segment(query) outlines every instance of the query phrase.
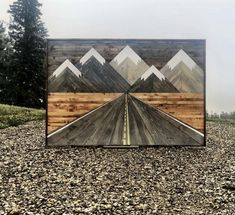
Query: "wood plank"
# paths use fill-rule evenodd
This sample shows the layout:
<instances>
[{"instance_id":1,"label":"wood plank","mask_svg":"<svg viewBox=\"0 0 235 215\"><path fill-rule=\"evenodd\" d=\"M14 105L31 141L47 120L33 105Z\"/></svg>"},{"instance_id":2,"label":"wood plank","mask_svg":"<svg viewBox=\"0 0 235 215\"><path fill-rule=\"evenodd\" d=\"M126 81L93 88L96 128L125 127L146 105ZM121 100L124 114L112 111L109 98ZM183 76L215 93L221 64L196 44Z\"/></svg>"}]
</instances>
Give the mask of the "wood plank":
<instances>
[{"instance_id":1,"label":"wood plank","mask_svg":"<svg viewBox=\"0 0 235 215\"><path fill-rule=\"evenodd\" d=\"M48 70L49 76L65 59L70 59L72 63L77 63L82 56L93 47L109 62L128 44L148 65L155 65L159 69L163 67L170 59L172 57L181 49L185 50L194 61L203 69L205 69L205 40L145 40L123 39L79 39L77 40L49 40L48 47Z\"/></svg>"},{"instance_id":2,"label":"wood plank","mask_svg":"<svg viewBox=\"0 0 235 215\"><path fill-rule=\"evenodd\" d=\"M117 93L63 93L49 93L48 98L48 122L50 122L50 129L48 129L49 133L53 132L52 131L57 129L72 121L76 118L78 118L91 111L99 107L104 104L109 102L117 98L123 94Z\"/></svg>"},{"instance_id":3,"label":"wood plank","mask_svg":"<svg viewBox=\"0 0 235 215\"><path fill-rule=\"evenodd\" d=\"M120 135L120 131L123 131L123 122L124 100L122 96L111 102L110 102L94 111L68 125L68 126L56 132L51 134L48 138L48 144L53 146L58 145L62 146L63 145L102 145L107 144L112 145L116 144L121 145L122 143L121 141L122 135ZM117 125L119 127L118 130L119 130L117 135L113 135L116 130ZM119 120L120 116L122 118Z\"/></svg>"},{"instance_id":4,"label":"wood plank","mask_svg":"<svg viewBox=\"0 0 235 215\"><path fill-rule=\"evenodd\" d=\"M142 102L131 96L130 95L130 99L133 104L141 117L149 131L151 131L151 135L153 139L155 145L203 145L204 141L204 137L196 131L161 112L149 105Z\"/></svg>"},{"instance_id":5,"label":"wood plank","mask_svg":"<svg viewBox=\"0 0 235 215\"><path fill-rule=\"evenodd\" d=\"M132 95L137 98L167 113L180 120L201 131L204 130L204 96L203 94L195 93L134 93L130 95Z\"/></svg>"},{"instance_id":6,"label":"wood plank","mask_svg":"<svg viewBox=\"0 0 235 215\"><path fill-rule=\"evenodd\" d=\"M149 131L149 128L144 121L141 115L136 108L133 103L130 99L128 99L129 111L129 115L130 135L130 139L131 145L153 145L154 143L154 141L150 133L153 131Z\"/></svg>"}]
</instances>

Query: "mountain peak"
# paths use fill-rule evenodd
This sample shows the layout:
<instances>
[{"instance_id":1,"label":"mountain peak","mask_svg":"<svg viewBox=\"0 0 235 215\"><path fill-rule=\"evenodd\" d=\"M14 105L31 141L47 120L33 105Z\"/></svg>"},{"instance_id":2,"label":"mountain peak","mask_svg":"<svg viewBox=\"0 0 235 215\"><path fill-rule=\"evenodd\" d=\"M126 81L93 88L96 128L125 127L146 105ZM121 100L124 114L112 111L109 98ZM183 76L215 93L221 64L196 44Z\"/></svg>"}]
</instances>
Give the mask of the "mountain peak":
<instances>
[{"instance_id":1,"label":"mountain peak","mask_svg":"<svg viewBox=\"0 0 235 215\"><path fill-rule=\"evenodd\" d=\"M58 77L57 76L59 75L67 68L71 70L77 77L80 77L81 76L81 72L67 59L53 72L52 76Z\"/></svg>"},{"instance_id":2,"label":"mountain peak","mask_svg":"<svg viewBox=\"0 0 235 215\"><path fill-rule=\"evenodd\" d=\"M136 53L131 47L127 45L113 60L116 61L118 65L120 64L128 57L136 64L138 64L139 61L141 61L141 59L139 55L137 54Z\"/></svg>"},{"instance_id":3,"label":"mountain peak","mask_svg":"<svg viewBox=\"0 0 235 215\"><path fill-rule=\"evenodd\" d=\"M105 63L105 59L93 48L91 48L80 60L80 62L82 65L93 56L95 58L103 65Z\"/></svg>"},{"instance_id":4,"label":"mountain peak","mask_svg":"<svg viewBox=\"0 0 235 215\"><path fill-rule=\"evenodd\" d=\"M197 93L202 93L204 90L204 84L203 86L204 80L204 73L202 69L182 50L179 50L177 54L160 70L165 76L180 92Z\"/></svg>"},{"instance_id":5,"label":"mountain peak","mask_svg":"<svg viewBox=\"0 0 235 215\"><path fill-rule=\"evenodd\" d=\"M143 79L144 81L152 74L156 75L161 81L164 80L165 80L165 76L153 65L147 70L146 71L141 77L141 81Z\"/></svg>"},{"instance_id":6,"label":"mountain peak","mask_svg":"<svg viewBox=\"0 0 235 215\"><path fill-rule=\"evenodd\" d=\"M170 60L167 64L170 68L171 69L172 69L178 64L182 61L183 62L192 70L196 65L196 64L190 56L182 49L180 49Z\"/></svg>"}]
</instances>

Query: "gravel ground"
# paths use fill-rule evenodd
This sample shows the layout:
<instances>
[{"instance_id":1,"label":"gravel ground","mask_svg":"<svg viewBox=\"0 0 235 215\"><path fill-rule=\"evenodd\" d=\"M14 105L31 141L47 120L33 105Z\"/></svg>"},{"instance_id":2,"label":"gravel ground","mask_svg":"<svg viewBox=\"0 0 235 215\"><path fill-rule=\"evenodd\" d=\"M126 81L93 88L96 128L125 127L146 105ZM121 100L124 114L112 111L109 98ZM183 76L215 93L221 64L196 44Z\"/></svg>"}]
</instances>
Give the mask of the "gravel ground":
<instances>
[{"instance_id":1,"label":"gravel ground","mask_svg":"<svg viewBox=\"0 0 235 215\"><path fill-rule=\"evenodd\" d=\"M31 122L25 125L0 130L0 214L145 214L226 214L230 215L235 214L235 127L228 124L208 123L207 147L196 148L184 147L167 147L128 149L81 148L65 149L44 149L44 122Z\"/></svg>"}]
</instances>

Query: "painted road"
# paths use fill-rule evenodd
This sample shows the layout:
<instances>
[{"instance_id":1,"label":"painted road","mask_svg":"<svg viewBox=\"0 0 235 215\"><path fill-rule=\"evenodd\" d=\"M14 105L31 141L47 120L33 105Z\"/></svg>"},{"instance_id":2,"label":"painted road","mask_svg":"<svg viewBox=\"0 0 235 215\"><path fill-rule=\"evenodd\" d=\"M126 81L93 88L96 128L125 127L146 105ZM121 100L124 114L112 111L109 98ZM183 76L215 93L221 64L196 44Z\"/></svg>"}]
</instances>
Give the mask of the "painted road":
<instances>
[{"instance_id":1,"label":"painted road","mask_svg":"<svg viewBox=\"0 0 235 215\"><path fill-rule=\"evenodd\" d=\"M122 96L94 110L80 118L72 122L60 129L54 132L48 136L48 146L90 146L88 145L97 146L128 146L151 145L204 145L204 138L203 134L182 122L154 107L128 94L123 94Z\"/></svg>"}]
</instances>

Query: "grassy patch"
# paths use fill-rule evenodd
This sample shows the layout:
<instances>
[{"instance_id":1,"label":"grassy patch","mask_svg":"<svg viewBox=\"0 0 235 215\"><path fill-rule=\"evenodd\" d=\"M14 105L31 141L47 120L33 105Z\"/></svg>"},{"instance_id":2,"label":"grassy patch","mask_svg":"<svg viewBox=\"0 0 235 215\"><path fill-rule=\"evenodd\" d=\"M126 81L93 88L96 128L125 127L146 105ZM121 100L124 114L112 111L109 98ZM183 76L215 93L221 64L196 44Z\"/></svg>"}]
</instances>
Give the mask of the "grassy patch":
<instances>
[{"instance_id":1,"label":"grassy patch","mask_svg":"<svg viewBox=\"0 0 235 215\"><path fill-rule=\"evenodd\" d=\"M217 118L219 119L207 119L207 121L215 122L229 124L235 125L235 120L233 119L221 119Z\"/></svg>"},{"instance_id":2,"label":"grassy patch","mask_svg":"<svg viewBox=\"0 0 235 215\"><path fill-rule=\"evenodd\" d=\"M45 111L36 109L20 107L15 106L7 105L0 104L0 129L5 128L12 126L17 126L25 123L29 121L37 120L41 120L44 119L45 115Z\"/></svg>"}]
</instances>

